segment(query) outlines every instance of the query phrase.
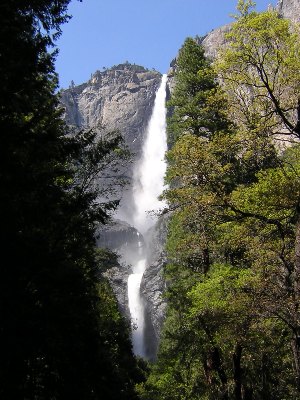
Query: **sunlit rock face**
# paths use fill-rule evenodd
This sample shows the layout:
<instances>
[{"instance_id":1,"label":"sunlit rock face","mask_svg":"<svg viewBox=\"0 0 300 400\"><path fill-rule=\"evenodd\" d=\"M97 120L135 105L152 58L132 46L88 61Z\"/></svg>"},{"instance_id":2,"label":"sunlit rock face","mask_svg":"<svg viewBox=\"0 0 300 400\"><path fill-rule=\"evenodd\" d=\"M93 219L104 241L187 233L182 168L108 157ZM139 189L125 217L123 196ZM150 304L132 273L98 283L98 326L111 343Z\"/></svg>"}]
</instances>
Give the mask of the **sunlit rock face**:
<instances>
[{"instance_id":1,"label":"sunlit rock face","mask_svg":"<svg viewBox=\"0 0 300 400\"><path fill-rule=\"evenodd\" d=\"M213 30L208 34L202 38L198 41L202 44L205 50L205 54L208 58L212 59L216 58L218 51L226 46L226 35L230 30L231 24L228 24Z\"/></svg>"},{"instance_id":2,"label":"sunlit rock face","mask_svg":"<svg viewBox=\"0 0 300 400\"><path fill-rule=\"evenodd\" d=\"M164 154L166 150L165 123L166 77L155 71L149 71L141 67L125 63L101 72L96 72L87 83L77 86L73 85L61 93L61 102L65 109L65 121L77 129L94 129L102 133L117 130L122 134L125 142L132 154L132 163L125 168L121 166L121 177L129 178L127 186L116 194L122 199L114 219L107 225L98 227L96 234L98 247L105 247L117 252L120 256L119 262L107 271L106 275L110 281L118 300L120 310L131 319L138 328L132 332L135 353L153 360L157 344L158 330L156 320L159 316L159 328L162 320L162 300L157 297L163 292L157 284L161 285L161 278L155 279L156 273L162 273L154 267L149 275L150 283L145 285L142 296L140 296L140 284L144 270L149 265L147 256L152 250L152 243L145 243L142 233L146 233L151 226L155 225L157 217L149 217L148 212L164 206L158 200L158 196L162 192L165 169ZM148 308L143 304L153 296L155 301ZM147 343L144 343L144 331L147 335ZM151 242L157 240L151 235Z\"/></svg>"},{"instance_id":3,"label":"sunlit rock face","mask_svg":"<svg viewBox=\"0 0 300 400\"><path fill-rule=\"evenodd\" d=\"M139 152L140 150L144 132L150 118L154 102L156 92L161 80L161 74L156 71L151 71L139 66L125 63L93 74L88 82L78 86L75 85L61 92L61 102L65 110L65 119L68 124L80 128L90 128L99 129L103 128L107 131L118 130L124 138L126 144L133 153Z\"/></svg>"},{"instance_id":4,"label":"sunlit rock face","mask_svg":"<svg viewBox=\"0 0 300 400\"><path fill-rule=\"evenodd\" d=\"M224 48L226 45L226 35L230 30L231 24L227 24L213 30L199 40L199 42L204 46L206 56L213 59L217 56L218 50ZM289 19L294 22L300 22L300 0L279 0L276 5L275 9L278 10L279 14L283 17ZM270 5L269 8L271 9L275 8Z\"/></svg>"},{"instance_id":5,"label":"sunlit rock face","mask_svg":"<svg viewBox=\"0 0 300 400\"><path fill-rule=\"evenodd\" d=\"M277 5L279 13L285 18L287 18L293 21L294 22L300 22L300 0L279 0Z\"/></svg>"}]
</instances>

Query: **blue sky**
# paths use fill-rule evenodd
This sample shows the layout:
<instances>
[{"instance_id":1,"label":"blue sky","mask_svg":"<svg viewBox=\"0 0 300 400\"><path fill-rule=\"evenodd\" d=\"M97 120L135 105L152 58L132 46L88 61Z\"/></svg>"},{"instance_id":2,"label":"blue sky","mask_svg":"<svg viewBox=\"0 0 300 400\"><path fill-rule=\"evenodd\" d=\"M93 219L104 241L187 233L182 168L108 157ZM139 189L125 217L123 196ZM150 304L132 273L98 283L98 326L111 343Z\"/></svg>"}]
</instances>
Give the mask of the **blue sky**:
<instances>
[{"instance_id":1,"label":"blue sky","mask_svg":"<svg viewBox=\"0 0 300 400\"><path fill-rule=\"evenodd\" d=\"M97 70L127 61L155 69L163 73L167 72L171 61L175 56L187 36L205 35L213 29L232 21L230 14L235 13L237 0L83 0L83 2L72 0L68 11L73 17L68 24L63 26L63 33L57 44L60 50L56 63L56 69L59 74L61 87L66 88L73 79L76 85L85 82L89 79L91 74ZM265 10L269 4L276 4L277 0L256 0L257 10Z\"/></svg>"}]
</instances>

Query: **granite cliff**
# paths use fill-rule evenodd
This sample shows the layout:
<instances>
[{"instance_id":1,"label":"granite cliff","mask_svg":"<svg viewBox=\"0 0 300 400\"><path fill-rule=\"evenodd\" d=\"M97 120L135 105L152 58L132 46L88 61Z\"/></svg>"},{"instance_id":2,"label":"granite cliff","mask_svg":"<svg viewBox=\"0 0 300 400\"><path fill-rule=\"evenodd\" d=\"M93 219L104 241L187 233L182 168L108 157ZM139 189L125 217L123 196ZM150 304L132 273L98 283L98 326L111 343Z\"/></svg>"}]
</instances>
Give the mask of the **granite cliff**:
<instances>
[{"instance_id":1,"label":"granite cliff","mask_svg":"<svg viewBox=\"0 0 300 400\"><path fill-rule=\"evenodd\" d=\"M216 57L218 50L226 45L226 40L225 36L230 30L231 24L227 24L213 30L206 35L202 37L198 38L199 42L204 46L206 56L212 59ZM275 9L277 9L279 13L283 18L287 18L295 22L300 22L300 0L279 0L276 5ZM269 7L274 8L271 4Z\"/></svg>"},{"instance_id":2,"label":"granite cliff","mask_svg":"<svg viewBox=\"0 0 300 400\"><path fill-rule=\"evenodd\" d=\"M300 0L279 0L277 6L277 8L280 14L281 15L285 18L287 18L293 21L294 22L300 22Z\"/></svg>"},{"instance_id":3,"label":"granite cliff","mask_svg":"<svg viewBox=\"0 0 300 400\"><path fill-rule=\"evenodd\" d=\"M129 317L127 286L128 275L132 272L129 264L134 264L135 258L138 251L138 242L143 239L136 229L128 224L127 214L132 214L133 205L131 180L136 163L139 159L146 129L152 112L156 92L161 80L161 74L155 71L151 71L139 66L126 63L93 74L88 82L78 86L73 85L61 93L61 102L65 110L65 121L76 129L88 129L92 128L100 132L118 130L122 135L126 144L132 155L132 163L127 167L125 172L129 182L123 190L120 208L118 215L109 225L97 227L97 246L106 247L117 252L120 256L119 264L107 272L107 276L111 283L118 300L121 311ZM165 306L162 300L162 289L164 284L161 275L161 264L157 263L163 246L157 243L161 230L154 228L151 233L151 241L155 242L155 248L159 253L149 255L149 260L156 268L149 268L143 289L143 294L146 304L147 314L146 318L148 322L147 331L150 349L149 358L155 353Z\"/></svg>"},{"instance_id":4,"label":"granite cliff","mask_svg":"<svg viewBox=\"0 0 300 400\"><path fill-rule=\"evenodd\" d=\"M139 153L143 139L143 135L151 114L156 92L161 79L161 74L156 71L150 71L140 66L124 63L102 71L98 71L93 74L88 82L77 86L73 86L61 92L61 102L65 109L65 119L68 124L75 127L88 129L91 128L100 130L103 129L110 131L117 130L122 134L129 149L133 153Z\"/></svg>"},{"instance_id":5,"label":"granite cliff","mask_svg":"<svg viewBox=\"0 0 300 400\"><path fill-rule=\"evenodd\" d=\"M78 128L85 128L104 129L108 131L117 129L121 132L128 147L134 156L132 166L127 172L130 178L136 162L140 156L145 130L150 118L155 98L155 94L161 79L161 74L155 71L149 71L142 67L125 63L103 71L97 71L88 82L78 86L73 86L62 92L62 102L65 108L65 119L69 124ZM151 339L154 352L158 342L165 313L166 303L163 297L163 293L166 285L162 275L162 269L166 261L164 246L167 230L167 218L165 215L150 232L146 242L152 242L152 248L148 255L150 266L146 271L142 280L141 289L145 301L148 319L151 326L149 330L153 336ZM110 226L103 228L99 227L98 246L106 246L123 254L129 244L133 249L137 244L137 231L123 221L114 221ZM128 315L126 284L130 268L123 263L123 267L117 267L109 272L109 278L117 295L121 310ZM216 29L198 40L203 44L207 56L211 58L215 57L219 48L226 45L225 35L230 29L230 24ZM282 16L298 22L300 21L300 0L280 0L277 5L278 11ZM167 91L170 98L174 85L174 71L176 67L176 59L172 61L168 76ZM123 196L123 212L130 201L130 186Z\"/></svg>"},{"instance_id":6,"label":"granite cliff","mask_svg":"<svg viewBox=\"0 0 300 400\"><path fill-rule=\"evenodd\" d=\"M167 262L167 257L165 249L165 243L167 235L167 227L169 218L167 214L161 216L155 226L148 233L147 242L152 244L148 252L148 261L149 265L144 274L141 284L141 292L145 300L146 308L153 330L155 336L153 339L153 344L155 351L159 342L160 334L164 319L166 307L167 305L166 300L163 296L166 288L166 283L163 274L163 268Z\"/></svg>"}]
</instances>

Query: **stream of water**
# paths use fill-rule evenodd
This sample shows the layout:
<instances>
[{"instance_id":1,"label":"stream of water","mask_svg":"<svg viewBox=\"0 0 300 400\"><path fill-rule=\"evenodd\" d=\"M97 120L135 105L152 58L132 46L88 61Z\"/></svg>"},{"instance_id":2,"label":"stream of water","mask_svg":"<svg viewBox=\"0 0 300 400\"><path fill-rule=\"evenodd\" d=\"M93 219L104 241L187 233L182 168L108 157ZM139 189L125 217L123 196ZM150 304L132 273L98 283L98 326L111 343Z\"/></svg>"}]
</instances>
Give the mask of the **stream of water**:
<instances>
[{"instance_id":1,"label":"stream of water","mask_svg":"<svg viewBox=\"0 0 300 400\"><path fill-rule=\"evenodd\" d=\"M155 213L166 206L164 202L158 199L164 188L164 177L166 170L166 164L164 159L167 149L166 126L166 109L165 105L166 97L166 88L167 76L163 74L161 83L156 94L154 106L145 137L141 158L136 166L133 179L134 214L132 217L134 227L143 235L156 223L157 219ZM139 240L138 258L132 267L132 273L128 279L128 302L133 326L132 335L133 349L135 354L140 356L145 357L145 337L144 330L145 326L144 315L144 306L140 291L141 280L146 268L146 256L143 242Z\"/></svg>"}]
</instances>

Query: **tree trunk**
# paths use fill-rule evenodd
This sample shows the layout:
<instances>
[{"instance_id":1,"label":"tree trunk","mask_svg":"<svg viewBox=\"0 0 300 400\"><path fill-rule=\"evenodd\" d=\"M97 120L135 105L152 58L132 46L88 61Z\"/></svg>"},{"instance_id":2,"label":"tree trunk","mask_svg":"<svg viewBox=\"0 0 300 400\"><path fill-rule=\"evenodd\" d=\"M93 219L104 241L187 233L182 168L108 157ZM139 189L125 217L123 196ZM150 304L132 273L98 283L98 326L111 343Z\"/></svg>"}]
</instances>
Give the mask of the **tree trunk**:
<instances>
[{"instance_id":1,"label":"tree trunk","mask_svg":"<svg viewBox=\"0 0 300 400\"><path fill-rule=\"evenodd\" d=\"M207 356L206 361L204 364L204 368L207 381L210 386L213 386L214 384L212 376L213 376L213 371L216 371L221 382L222 386L222 392L221 399L223 400L227 400L229 399L228 390L228 381L226 373L223 367L219 348L215 347L213 347L209 352Z\"/></svg>"},{"instance_id":2,"label":"tree trunk","mask_svg":"<svg viewBox=\"0 0 300 400\"><path fill-rule=\"evenodd\" d=\"M292 347L294 363L295 374L296 382L296 387L298 392L300 393L300 332L296 332L292 340Z\"/></svg>"},{"instance_id":3,"label":"tree trunk","mask_svg":"<svg viewBox=\"0 0 300 400\"><path fill-rule=\"evenodd\" d=\"M300 130L300 100L298 97L297 110L297 121L295 126L294 131L298 136L299 138Z\"/></svg>"},{"instance_id":4,"label":"tree trunk","mask_svg":"<svg viewBox=\"0 0 300 400\"><path fill-rule=\"evenodd\" d=\"M209 249L208 248L204 248L206 249L203 249L202 255L203 261L203 273L205 274L209 271L210 265Z\"/></svg>"},{"instance_id":5,"label":"tree trunk","mask_svg":"<svg viewBox=\"0 0 300 400\"><path fill-rule=\"evenodd\" d=\"M234 381L235 385L234 390L235 399L238 400L242 400L242 370L241 366L242 346L239 344L237 344L235 349L235 353L233 355L233 359L234 377Z\"/></svg>"},{"instance_id":6,"label":"tree trunk","mask_svg":"<svg viewBox=\"0 0 300 400\"><path fill-rule=\"evenodd\" d=\"M224 400L228 400L228 389L227 384L228 382L226 373L223 367L223 365L219 348L215 347L211 352L212 361L213 368L218 374L220 381L221 381L223 390L222 391L222 395L221 399Z\"/></svg>"},{"instance_id":7,"label":"tree trunk","mask_svg":"<svg viewBox=\"0 0 300 400\"><path fill-rule=\"evenodd\" d=\"M253 400L253 391L252 387L244 387L244 389L243 400Z\"/></svg>"},{"instance_id":8,"label":"tree trunk","mask_svg":"<svg viewBox=\"0 0 300 400\"><path fill-rule=\"evenodd\" d=\"M296 225L295 236L295 254L294 279L294 320L299 322L299 313L300 291L300 215L298 209L298 217ZM295 326L294 331L294 336L292 340L292 347L294 362L295 374L297 389L300 393L300 326Z\"/></svg>"}]
</instances>

